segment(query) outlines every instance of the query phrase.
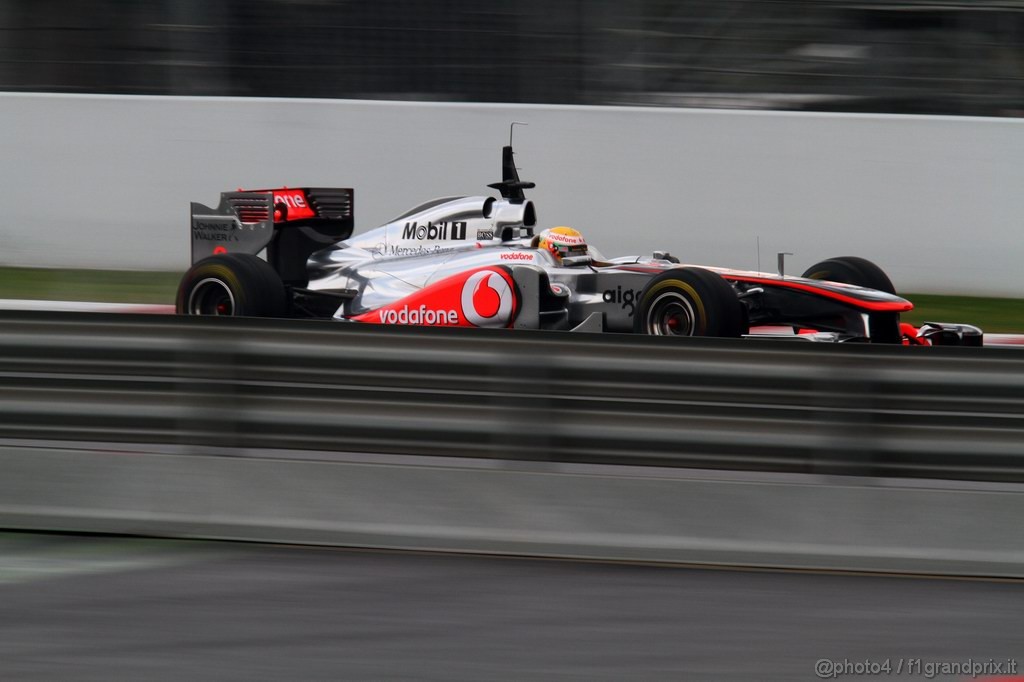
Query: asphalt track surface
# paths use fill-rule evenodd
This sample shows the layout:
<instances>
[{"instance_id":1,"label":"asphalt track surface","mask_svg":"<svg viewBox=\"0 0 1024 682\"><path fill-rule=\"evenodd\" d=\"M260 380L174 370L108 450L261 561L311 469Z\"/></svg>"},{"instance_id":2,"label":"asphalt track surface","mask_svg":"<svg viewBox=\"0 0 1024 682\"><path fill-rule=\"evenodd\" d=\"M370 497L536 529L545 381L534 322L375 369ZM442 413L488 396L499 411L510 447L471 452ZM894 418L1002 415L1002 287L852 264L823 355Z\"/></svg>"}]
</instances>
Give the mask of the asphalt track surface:
<instances>
[{"instance_id":1,"label":"asphalt track surface","mask_svg":"<svg viewBox=\"0 0 1024 682\"><path fill-rule=\"evenodd\" d=\"M0 680L298 680L813 680L818 658L898 664L900 658L927 662L1024 660L1024 584L1017 582L710 569L343 550L337 549L7 533L0 536ZM838 679L926 679L904 671L904 675L844 676Z\"/></svg>"}]
</instances>

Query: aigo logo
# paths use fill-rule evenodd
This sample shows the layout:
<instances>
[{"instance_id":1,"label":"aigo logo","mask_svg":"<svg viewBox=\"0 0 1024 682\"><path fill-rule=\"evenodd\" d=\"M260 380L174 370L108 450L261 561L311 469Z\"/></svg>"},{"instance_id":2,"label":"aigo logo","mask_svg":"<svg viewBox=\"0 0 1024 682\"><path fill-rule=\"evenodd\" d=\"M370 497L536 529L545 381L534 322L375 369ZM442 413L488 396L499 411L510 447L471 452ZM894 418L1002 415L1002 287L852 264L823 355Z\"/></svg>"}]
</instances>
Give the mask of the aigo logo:
<instances>
[{"instance_id":1,"label":"aigo logo","mask_svg":"<svg viewBox=\"0 0 1024 682\"><path fill-rule=\"evenodd\" d=\"M635 305L639 303L642 292L641 290L625 289L620 285L615 289L611 289L605 290L602 294L602 300L607 303L618 303L623 310L628 309L628 316L633 317L635 310Z\"/></svg>"},{"instance_id":2,"label":"aigo logo","mask_svg":"<svg viewBox=\"0 0 1024 682\"><path fill-rule=\"evenodd\" d=\"M462 286L461 305L464 318L471 324L478 327L506 327L510 322L514 306L514 294L508 281L498 272L491 270L481 270L471 275Z\"/></svg>"}]
</instances>

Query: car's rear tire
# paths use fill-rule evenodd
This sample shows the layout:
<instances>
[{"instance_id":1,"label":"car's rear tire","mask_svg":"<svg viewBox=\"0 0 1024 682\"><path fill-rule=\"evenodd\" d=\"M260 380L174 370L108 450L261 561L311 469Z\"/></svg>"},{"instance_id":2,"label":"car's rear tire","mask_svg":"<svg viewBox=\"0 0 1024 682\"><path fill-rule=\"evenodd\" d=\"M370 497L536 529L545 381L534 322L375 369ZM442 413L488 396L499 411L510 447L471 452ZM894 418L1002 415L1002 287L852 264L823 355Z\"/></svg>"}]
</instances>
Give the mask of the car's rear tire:
<instances>
[{"instance_id":1,"label":"car's rear tire","mask_svg":"<svg viewBox=\"0 0 1024 682\"><path fill-rule=\"evenodd\" d=\"M249 254L220 254L203 259L187 271L180 282L176 298L177 314L267 317L283 317L287 310L287 298L284 286L279 276L269 264L257 257Z\"/></svg>"},{"instance_id":2,"label":"car's rear tire","mask_svg":"<svg viewBox=\"0 0 1024 682\"><path fill-rule=\"evenodd\" d=\"M802 276L810 279L827 280L874 289L895 295L895 289L890 279L881 268L872 262L863 258L847 256L831 258L820 262L807 269Z\"/></svg>"},{"instance_id":3,"label":"car's rear tire","mask_svg":"<svg viewBox=\"0 0 1024 682\"><path fill-rule=\"evenodd\" d=\"M634 331L641 334L674 336L739 337L748 332L747 317L743 306L731 285L714 272L700 268L686 267L669 270L651 279L642 291L634 320Z\"/></svg>"}]
</instances>

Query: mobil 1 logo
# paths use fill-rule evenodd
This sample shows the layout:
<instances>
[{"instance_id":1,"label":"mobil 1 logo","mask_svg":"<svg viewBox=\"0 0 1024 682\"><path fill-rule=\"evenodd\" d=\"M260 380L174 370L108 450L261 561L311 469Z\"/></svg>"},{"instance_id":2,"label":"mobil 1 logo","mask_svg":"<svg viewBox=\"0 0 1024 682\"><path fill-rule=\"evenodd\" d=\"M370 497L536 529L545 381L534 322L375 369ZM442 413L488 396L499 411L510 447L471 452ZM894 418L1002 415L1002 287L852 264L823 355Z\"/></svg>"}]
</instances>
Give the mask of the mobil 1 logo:
<instances>
[{"instance_id":1,"label":"mobil 1 logo","mask_svg":"<svg viewBox=\"0 0 1024 682\"><path fill-rule=\"evenodd\" d=\"M467 221L440 222L436 223L430 222L422 224L415 221L405 223L402 233L402 239L427 240L466 240Z\"/></svg>"}]
</instances>

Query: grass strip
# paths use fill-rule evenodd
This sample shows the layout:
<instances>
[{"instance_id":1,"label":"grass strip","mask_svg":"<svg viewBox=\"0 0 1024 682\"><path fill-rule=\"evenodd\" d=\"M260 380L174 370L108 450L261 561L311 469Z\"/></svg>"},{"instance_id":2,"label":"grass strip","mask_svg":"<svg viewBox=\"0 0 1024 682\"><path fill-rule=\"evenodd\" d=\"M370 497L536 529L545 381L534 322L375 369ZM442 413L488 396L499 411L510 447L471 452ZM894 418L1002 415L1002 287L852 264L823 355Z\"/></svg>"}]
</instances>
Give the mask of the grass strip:
<instances>
[{"instance_id":1,"label":"grass strip","mask_svg":"<svg viewBox=\"0 0 1024 682\"><path fill-rule=\"evenodd\" d=\"M158 304L173 304L178 282L182 274L178 272L31 268L1 267L0 272L0 299L15 299Z\"/></svg>"},{"instance_id":2,"label":"grass strip","mask_svg":"<svg viewBox=\"0 0 1024 682\"><path fill-rule=\"evenodd\" d=\"M926 321L939 322L956 322L973 324L990 333L1024 333L1024 299L979 297L970 296L923 294L900 294L915 304L914 310L901 315L901 319L915 325L919 325Z\"/></svg>"}]
</instances>

